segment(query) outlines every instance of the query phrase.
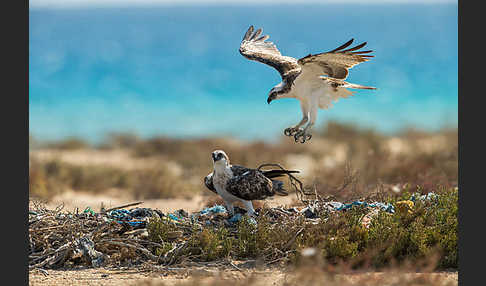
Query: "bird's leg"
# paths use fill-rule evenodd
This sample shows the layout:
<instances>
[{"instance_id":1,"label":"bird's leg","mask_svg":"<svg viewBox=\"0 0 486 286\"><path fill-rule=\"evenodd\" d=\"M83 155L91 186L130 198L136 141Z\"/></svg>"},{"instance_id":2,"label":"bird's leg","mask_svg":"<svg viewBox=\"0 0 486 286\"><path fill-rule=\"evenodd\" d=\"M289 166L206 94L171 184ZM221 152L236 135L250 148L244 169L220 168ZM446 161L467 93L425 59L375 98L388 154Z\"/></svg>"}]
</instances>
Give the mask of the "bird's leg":
<instances>
[{"instance_id":1,"label":"bird's leg","mask_svg":"<svg viewBox=\"0 0 486 286\"><path fill-rule=\"evenodd\" d=\"M234 207L232 203L226 200L224 200L224 202L227 208L228 214L229 212L230 217L233 217L234 215Z\"/></svg>"},{"instance_id":2,"label":"bird's leg","mask_svg":"<svg viewBox=\"0 0 486 286\"><path fill-rule=\"evenodd\" d=\"M309 109L308 102L303 100L301 100L301 109L303 116L302 120L297 124L296 125L285 129L284 131L284 135L289 136L293 136L298 132L302 130L301 127L302 126L306 123L308 122L309 116Z\"/></svg>"},{"instance_id":3,"label":"bird's leg","mask_svg":"<svg viewBox=\"0 0 486 286\"><path fill-rule=\"evenodd\" d=\"M240 201L244 204L245 208L247 211L247 213L246 214L251 217L253 217L255 215L255 211L252 204L252 201L242 201L244 200Z\"/></svg>"},{"instance_id":4,"label":"bird's leg","mask_svg":"<svg viewBox=\"0 0 486 286\"><path fill-rule=\"evenodd\" d=\"M305 114L300 122L296 125L292 127L286 128L284 131L284 135L288 136L292 136L296 134L298 132L302 130L301 127L303 125L308 122L308 116L309 115Z\"/></svg>"},{"instance_id":5,"label":"bird's leg","mask_svg":"<svg viewBox=\"0 0 486 286\"><path fill-rule=\"evenodd\" d=\"M311 105L310 112L310 120L303 130L302 129L297 132L294 136L295 142L299 142L304 143L312 138L312 134L310 134L310 130L316 122L318 110L318 102L315 100L313 100Z\"/></svg>"}]
</instances>

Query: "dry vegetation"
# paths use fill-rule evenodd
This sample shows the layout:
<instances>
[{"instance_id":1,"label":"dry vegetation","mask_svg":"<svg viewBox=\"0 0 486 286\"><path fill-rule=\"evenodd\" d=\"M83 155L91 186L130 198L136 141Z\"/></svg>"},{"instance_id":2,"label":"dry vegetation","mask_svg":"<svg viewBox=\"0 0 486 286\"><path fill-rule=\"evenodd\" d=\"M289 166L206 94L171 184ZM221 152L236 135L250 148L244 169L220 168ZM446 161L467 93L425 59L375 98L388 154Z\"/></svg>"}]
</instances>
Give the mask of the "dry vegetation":
<instances>
[{"instance_id":1,"label":"dry vegetation","mask_svg":"<svg viewBox=\"0 0 486 286\"><path fill-rule=\"evenodd\" d=\"M373 194L394 191L398 192L404 188L420 186L421 192L425 193L434 190L439 186L450 187L457 186L458 168L458 129L446 129L432 133L409 129L392 136L381 134L372 130L360 129L350 125L330 122L320 131L316 130L312 142L305 144L298 144L283 136L279 142L274 144L256 141L247 143L223 138L205 139L176 139L161 137L142 139L130 134L112 134L101 144L94 146L73 137L62 142L36 142L31 136L30 166L29 171L30 193L32 197L47 199L68 189L100 193L115 188L134 195L137 199L185 197L198 193L211 196L203 187L202 178L210 172L212 167L209 154L216 149L223 149L228 153L233 163L253 167L270 162L279 163L290 169L299 169L307 189L314 190L322 196L334 195L338 200L348 200ZM62 156L76 153L85 154L86 159L101 159L104 153L124 153L126 159L96 164L78 163L74 160L64 160ZM43 151L59 155L39 156ZM151 163L143 167L144 160ZM88 153L94 150L98 153Z\"/></svg>"},{"instance_id":2,"label":"dry vegetation","mask_svg":"<svg viewBox=\"0 0 486 286\"><path fill-rule=\"evenodd\" d=\"M37 202L30 211L32 215L29 219L29 240L30 244L29 259L30 268L46 267L50 269L75 267L81 264L115 266L135 266L148 262L169 266L180 264L240 260L253 260L267 266L297 266L306 262L306 249L312 249L312 255L324 260L328 266L355 269L383 269L395 264L409 266L416 270L456 269L458 261L457 248L457 212L458 188L443 188L435 190L436 197L427 199L417 199L410 211L399 211L398 202L409 199L411 194L405 191L399 196L385 196L385 202L393 204L397 210L394 214L380 211L373 215L370 224L363 223L364 216L370 213L370 207L356 206L343 211L330 210L324 203L316 205L315 218L310 218L300 212L293 212L279 208L261 208L255 222L245 216L237 223L227 224L225 219L228 214L218 214L214 216L179 214L175 219L156 210L149 210L150 218L133 225L116 221L122 219L119 213L85 211L81 213L61 212L62 208L50 211ZM139 209L139 213L148 211ZM86 252L90 244L92 249Z\"/></svg>"},{"instance_id":3,"label":"dry vegetation","mask_svg":"<svg viewBox=\"0 0 486 286\"><path fill-rule=\"evenodd\" d=\"M219 264L241 272L244 264L232 265L231 261L253 261L254 266L276 267L290 272L278 285L440 285L457 285L457 281L430 276L385 275L391 271L431 271L457 269L458 134L456 129L444 129L434 133L408 129L394 135L387 135L349 125L330 122L321 130L316 132L310 143L300 144L282 136L281 140L274 144L262 142L242 142L225 138L203 139L176 139L160 137L145 139L129 134L112 134L102 144L92 145L75 138L59 142L39 142L30 137L29 190L31 198L47 200L68 190L107 194L114 189L130 194L137 199L189 197L198 194L206 195L206 205L210 206L222 202L204 187L202 180L212 169L210 154L215 149L225 149L234 164L255 167L264 163L280 163L288 169L298 169L307 190L314 191L324 200L347 202L357 199L386 202L395 205L397 213L378 212L367 228L362 225L363 216L370 210L360 207L354 207L346 211L320 213L318 223L310 223L304 219L275 221L269 208L259 202L254 206L261 211L255 225L244 219L231 228L220 225L184 228L182 236L174 238L172 234L181 231L180 227L166 219L151 219L146 226L147 235L143 244L151 255L129 248L111 245L110 251L121 256L112 256L110 261L120 267L145 267L147 262L142 257L151 256L150 263L159 267ZM251 275L236 279L213 277L193 277L180 285L258 284L261 278ZM433 192L441 195L437 201L417 201L411 212L399 211L396 202L408 199L413 192L424 194ZM346 280L340 274L371 269L385 272L382 276L359 276ZM162 281L147 280L136 285L166 285ZM186 245L176 253L171 252L181 238ZM95 249L102 252L104 246L94 237ZM82 234L72 230L70 240L78 239ZM44 237L55 233L39 234L38 245L42 245ZM304 255L309 249L313 249L312 255ZM80 261L72 261L73 267Z\"/></svg>"}]
</instances>

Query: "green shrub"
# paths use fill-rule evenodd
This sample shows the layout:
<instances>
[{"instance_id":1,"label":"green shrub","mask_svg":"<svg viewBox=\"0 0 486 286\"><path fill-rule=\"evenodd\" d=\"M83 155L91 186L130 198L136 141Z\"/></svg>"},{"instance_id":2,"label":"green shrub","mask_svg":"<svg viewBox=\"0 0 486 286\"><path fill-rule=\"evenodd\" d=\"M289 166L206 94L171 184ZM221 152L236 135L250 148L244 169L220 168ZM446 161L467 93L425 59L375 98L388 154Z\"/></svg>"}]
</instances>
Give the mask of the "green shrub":
<instances>
[{"instance_id":1,"label":"green shrub","mask_svg":"<svg viewBox=\"0 0 486 286\"><path fill-rule=\"evenodd\" d=\"M432 261L437 269L457 268L457 189L440 189L438 198L427 201L416 200L412 213L404 212L389 213L381 211L373 218L368 228L362 225L362 218L369 211L364 207L356 206L344 211L323 213L319 222L312 224L301 218L294 221L283 221L272 222L266 213L266 209L261 210L256 225L245 216L232 230L225 227L213 227L193 228L190 234L184 238L188 240L189 246L183 254L199 261L217 260L228 256L237 259L261 259L268 262L284 258L294 263L299 260L299 250L311 247L316 248L327 261L333 264L345 262L355 265L361 265L368 260L376 268L389 267L393 262L402 263L411 262L419 266L419 262L438 256L438 261ZM153 241L160 242L166 241L166 233L178 228L167 220L155 220L149 224L149 236ZM394 203L410 196L404 195L400 197L390 197L389 202Z\"/></svg>"}]
</instances>

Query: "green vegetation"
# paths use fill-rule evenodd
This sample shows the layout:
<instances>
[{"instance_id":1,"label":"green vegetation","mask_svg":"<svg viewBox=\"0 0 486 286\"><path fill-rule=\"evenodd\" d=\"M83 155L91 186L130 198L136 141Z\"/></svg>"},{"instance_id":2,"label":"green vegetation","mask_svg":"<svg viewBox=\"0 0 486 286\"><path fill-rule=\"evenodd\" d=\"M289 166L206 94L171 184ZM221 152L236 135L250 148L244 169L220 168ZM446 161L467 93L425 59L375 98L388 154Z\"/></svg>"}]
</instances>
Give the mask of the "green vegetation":
<instances>
[{"instance_id":1,"label":"green vegetation","mask_svg":"<svg viewBox=\"0 0 486 286\"><path fill-rule=\"evenodd\" d=\"M417 200L411 213L398 211L394 214L379 212L372 220L368 228L362 225L362 218L368 210L362 207L354 207L346 211L323 213L318 223L312 224L302 218L291 221L286 220L272 221L266 213L267 209L262 209L256 225L244 217L233 229L222 226L187 229L184 238L190 246L178 255L197 261L210 261L230 257L234 259L259 259L266 262L282 260L291 263L298 263L301 259L300 254L302 249L311 247L317 249L322 257L331 264L348 263L354 268L366 265L378 268L386 267L393 263L412 263L417 266L426 263L432 263L434 268L441 269L458 268L457 247L457 208L458 190L453 188L440 188L436 190L439 198L423 201ZM152 220L148 225L149 238L158 243L163 242L171 244L168 234L178 228L172 221L165 219ZM398 196L389 197L387 201L394 204L398 201L410 198L410 194L405 192ZM157 252L165 254L171 247L165 246Z\"/></svg>"}]
</instances>

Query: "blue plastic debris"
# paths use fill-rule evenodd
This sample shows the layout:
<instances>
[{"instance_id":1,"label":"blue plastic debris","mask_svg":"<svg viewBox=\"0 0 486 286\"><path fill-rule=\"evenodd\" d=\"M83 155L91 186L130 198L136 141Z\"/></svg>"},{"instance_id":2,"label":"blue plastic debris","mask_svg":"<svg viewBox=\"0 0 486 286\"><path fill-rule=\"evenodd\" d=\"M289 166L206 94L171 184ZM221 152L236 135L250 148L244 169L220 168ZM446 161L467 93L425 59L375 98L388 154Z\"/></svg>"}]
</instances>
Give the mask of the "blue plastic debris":
<instances>
[{"instance_id":1,"label":"blue plastic debris","mask_svg":"<svg viewBox=\"0 0 486 286\"><path fill-rule=\"evenodd\" d=\"M203 209L203 210L199 213L203 215L209 213L226 213L227 211L225 207L221 205L215 205L215 206L208 208Z\"/></svg>"},{"instance_id":2,"label":"blue plastic debris","mask_svg":"<svg viewBox=\"0 0 486 286\"><path fill-rule=\"evenodd\" d=\"M380 202L376 202L368 205L371 207L378 207L382 209L382 210L390 213L394 213L395 211L394 206L391 204L387 204Z\"/></svg>"},{"instance_id":3,"label":"blue plastic debris","mask_svg":"<svg viewBox=\"0 0 486 286\"><path fill-rule=\"evenodd\" d=\"M242 216L240 213L238 213L236 214L229 219L228 218L228 222L233 223L235 223L241 220Z\"/></svg>"},{"instance_id":4,"label":"blue plastic debris","mask_svg":"<svg viewBox=\"0 0 486 286\"><path fill-rule=\"evenodd\" d=\"M109 212L108 215L109 216L115 219L120 220L127 220L131 219L131 216L129 211L124 209L117 209L119 210L114 210Z\"/></svg>"},{"instance_id":5,"label":"blue plastic debris","mask_svg":"<svg viewBox=\"0 0 486 286\"><path fill-rule=\"evenodd\" d=\"M354 201L354 202L346 204L343 204L343 205L336 208L336 210L340 211L341 210L345 210L350 208L353 206L375 207L379 207L380 208L384 211L391 213L394 213L395 211L393 205L389 204L385 204L380 202L375 202L370 204L366 202L356 201Z\"/></svg>"},{"instance_id":6,"label":"blue plastic debris","mask_svg":"<svg viewBox=\"0 0 486 286\"><path fill-rule=\"evenodd\" d=\"M181 219L173 214L168 214L168 217L174 220L178 221Z\"/></svg>"},{"instance_id":7,"label":"blue plastic debris","mask_svg":"<svg viewBox=\"0 0 486 286\"><path fill-rule=\"evenodd\" d=\"M143 221L116 221L117 223L122 224L128 224L132 226L138 226L143 225L147 222Z\"/></svg>"},{"instance_id":8,"label":"blue plastic debris","mask_svg":"<svg viewBox=\"0 0 486 286\"><path fill-rule=\"evenodd\" d=\"M329 202L327 203L336 209L343 207L344 205L343 203L339 202L331 201L333 202Z\"/></svg>"},{"instance_id":9,"label":"blue plastic debris","mask_svg":"<svg viewBox=\"0 0 486 286\"><path fill-rule=\"evenodd\" d=\"M238 213L234 215L229 219L228 220L229 223L233 224L240 221L243 217L244 216L239 213ZM257 223L255 219L251 217L248 217L248 221L253 224L256 225Z\"/></svg>"}]
</instances>

